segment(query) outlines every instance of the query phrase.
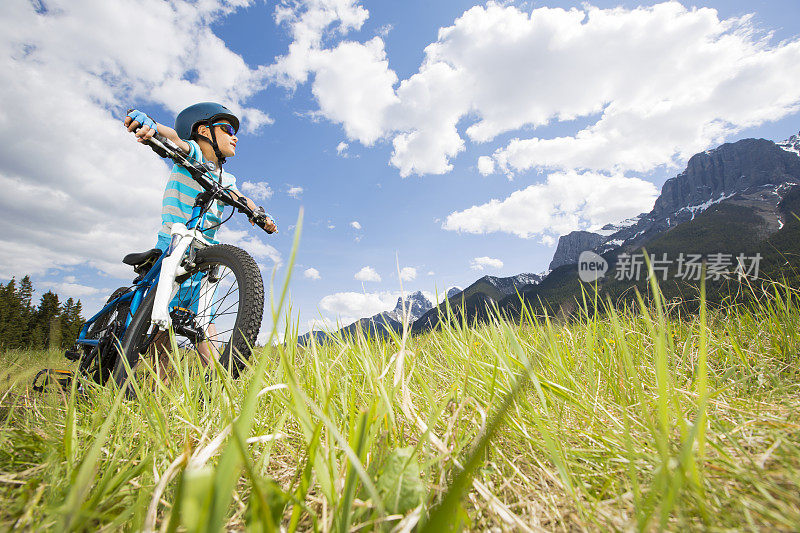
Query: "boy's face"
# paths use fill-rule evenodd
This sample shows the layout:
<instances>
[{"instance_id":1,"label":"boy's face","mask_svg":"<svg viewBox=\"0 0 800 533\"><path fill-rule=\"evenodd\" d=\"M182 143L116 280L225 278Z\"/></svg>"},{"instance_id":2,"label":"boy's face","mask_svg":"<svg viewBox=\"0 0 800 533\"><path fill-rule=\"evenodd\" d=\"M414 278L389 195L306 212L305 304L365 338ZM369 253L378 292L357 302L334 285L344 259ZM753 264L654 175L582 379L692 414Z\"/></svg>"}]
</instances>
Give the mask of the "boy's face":
<instances>
[{"instance_id":1,"label":"boy's face","mask_svg":"<svg viewBox=\"0 0 800 533\"><path fill-rule=\"evenodd\" d=\"M213 127L219 149L224 157L231 157L235 156L235 150L238 139L236 135L231 135L224 131L223 127L217 126L208 126L202 125L198 127L198 133L211 139L211 128ZM229 124L229 121L224 119L220 119L213 122L216 124Z\"/></svg>"}]
</instances>

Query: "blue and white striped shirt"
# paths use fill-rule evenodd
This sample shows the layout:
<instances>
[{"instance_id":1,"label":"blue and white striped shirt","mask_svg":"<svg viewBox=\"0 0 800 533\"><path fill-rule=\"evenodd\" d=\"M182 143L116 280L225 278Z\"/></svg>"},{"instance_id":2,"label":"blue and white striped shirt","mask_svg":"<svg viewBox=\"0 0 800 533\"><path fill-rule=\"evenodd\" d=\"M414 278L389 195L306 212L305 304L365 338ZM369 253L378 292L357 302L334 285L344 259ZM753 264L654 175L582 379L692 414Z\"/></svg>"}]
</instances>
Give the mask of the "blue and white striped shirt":
<instances>
[{"instance_id":1,"label":"blue and white striped shirt","mask_svg":"<svg viewBox=\"0 0 800 533\"><path fill-rule=\"evenodd\" d=\"M165 251L169 244L172 224L178 222L185 224L189 221L197 194L202 193L202 187L195 181L184 167L176 164L173 168L164 192L162 203L162 226L158 234L157 247ZM225 204L215 201L207 213L203 233L206 238L213 244L218 244L214 237L219 227ZM223 171L221 177L216 173L210 173L219 180L223 187L227 187L239 194L234 176L227 172ZM205 162L201 151L196 141L185 141L190 145L189 157L195 159L201 163Z\"/></svg>"}]
</instances>

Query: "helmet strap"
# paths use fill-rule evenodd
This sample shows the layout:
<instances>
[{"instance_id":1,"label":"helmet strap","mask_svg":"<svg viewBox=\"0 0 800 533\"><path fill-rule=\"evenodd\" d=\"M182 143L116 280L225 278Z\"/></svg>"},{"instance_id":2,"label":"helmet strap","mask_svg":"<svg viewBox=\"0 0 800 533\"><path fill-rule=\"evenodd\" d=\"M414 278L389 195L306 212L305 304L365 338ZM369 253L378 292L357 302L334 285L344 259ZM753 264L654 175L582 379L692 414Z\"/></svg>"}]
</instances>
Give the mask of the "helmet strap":
<instances>
[{"instance_id":1,"label":"helmet strap","mask_svg":"<svg viewBox=\"0 0 800 533\"><path fill-rule=\"evenodd\" d=\"M211 132L211 143L218 161L218 165L220 166L225 163L226 159L222 154L219 148L216 138L215 128L209 125Z\"/></svg>"},{"instance_id":2,"label":"helmet strap","mask_svg":"<svg viewBox=\"0 0 800 533\"><path fill-rule=\"evenodd\" d=\"M193 135L195 138L204 140L209 143L214 151L214 153L217 158L217 162L219 166L220 166L226 162L226 158L221 152L217 143L215 130L211 125L207 125L211 133L211 138L202 135L195 131Z\"/></svg>"}]
</instances>

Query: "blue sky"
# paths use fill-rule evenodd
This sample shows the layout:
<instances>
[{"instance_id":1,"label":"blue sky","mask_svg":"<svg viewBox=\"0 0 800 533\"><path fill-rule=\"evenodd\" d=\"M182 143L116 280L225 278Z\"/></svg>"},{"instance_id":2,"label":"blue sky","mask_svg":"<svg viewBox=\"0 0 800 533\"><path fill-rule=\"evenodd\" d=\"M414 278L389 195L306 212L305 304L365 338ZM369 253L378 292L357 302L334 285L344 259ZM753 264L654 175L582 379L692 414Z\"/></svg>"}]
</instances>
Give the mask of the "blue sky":
<instances>
[{"instance_id":1,"label":"blue sky","mask_svg":"<svg viewBox=\"0 0 800 533\"><path fill-rule=\"evenodd\" d=\"M347 0L195 2L145 0L132 2L10 0L0 25L2 38L0 182L7 192L0 204L8 215L0 228L0 280L31 273L36 287L83 299L88 310L97 308L106 294L132 277L119 261L124 253L148 249L154 241L167 166L131 139L118 124L121 111L133 106L170 125L181 108L201 100L220 100L244 116L237 156L226 165L242 187L277 218L279 235L260 234L236 216L222 235L255 256L267 280L275 265L282 280L299 207L305 210L303 236L291 287L293 308L304 332L315 319L348 321L392 307L399 291L396 259L405 270L405 291L465 286L484 274L504 276L546 270L559 235L575 229L589 229L649 210L663 181L679 172L693 153L745 137L786 138L800 130L800 3L795 1L653 2L375 2Z\"/></svg>"}]
</instances>

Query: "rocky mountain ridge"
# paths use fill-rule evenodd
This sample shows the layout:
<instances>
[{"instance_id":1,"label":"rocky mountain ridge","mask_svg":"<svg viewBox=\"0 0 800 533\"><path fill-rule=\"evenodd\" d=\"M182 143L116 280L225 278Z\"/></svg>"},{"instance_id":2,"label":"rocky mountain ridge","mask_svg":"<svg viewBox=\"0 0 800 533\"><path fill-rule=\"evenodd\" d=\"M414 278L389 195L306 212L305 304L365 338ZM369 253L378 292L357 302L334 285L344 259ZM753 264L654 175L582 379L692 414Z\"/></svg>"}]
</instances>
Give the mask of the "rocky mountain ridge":
<instances>
[{"instance_id":1,"label":"rocky mountain ridge","mask_svg":"<svg viewBox=\"0 0 800 533\"><path fill-rule=\"evenodd\" d=\"M544 274L522 273L515 276L508 277L484 276L466 288L452 287L447 290L445 299L437 305L442 306L445 300L451 300L451 305L458 306L457 300L479 293L483 295L490 294L484 297L489 301L498 301L507 296L531 287L543 279ZM402 332L403 322L403 300L401 296L392 310L379 313L370 317L360 319L338 331L344 334L355 334L357 327L375 336L385 337L389 335L389 331ZM437 312L434 305L420 290L406 296L405 307L410 314L410 325L415 324L421 318ZM298 343L305 346L313 336L319 343L325 341L331 334L319 330L315 330L298 337Z\"/></svg>"},{"instance_id":2,"label":"rocky mountain ridge","mask_svg":"<svg viewBox=\"0 0 800 533\"><path fill-rule=\"evenodd\" d=\"M745 139L694 155L683 172L665 182L652 210L617 226L607 225L597 232L574 232L561 237L553 261L559 266L576 263L581 251L590 250L601 255L622 247L635 248L673 227L690 220L713 205L725 201L736 202L769 212L771 218L778 217L777 206L786 191L800 180L800 133L778 144L765 139Z\"/></svg>"},{"instance_id":3,"label":"rocky mountain ridge","mask_svg":"<svg viewBox=\"0 0 800 533\"><path fill-rule=\"evenodd\" d=\"M483 307L497 303L508 297L515 296L535 286L545 278L545 274L523 273L515 276L505 277L497 277L488 275L481 277L462 291L449 297L447 301L452 310L464 306L478 306ZM444 301L417 319L412 326L412 333L417 333L435 326L439 319L440 309L446 306Z\"/></svg>"},{"instance_id":4,"label":"rocky mountain ridge","mask_svg":"<svg viewBox=\"0 0 800 533\"><path fill-rule=\"evenodd\" d=\"M564 265L577 263L580 254L586 250L592 250L602 244L606 239L603 235L587 231L576 230L560 237L552 260L548 269L553 270Z\"/></svg>"},{"instance_id":5,"label":"rocky mountain ridge","mask_svg":"<svg viewBox=\"0 0 800 533\"><path fill-rule=\"evenodd\" d=\"M404 308L412 322L421 316L426 312L433 307L433 303L420 291L409 294L404 302L402 297L398 297L396 305L394 309L375 316L385 315L398 322L402 322L403 318Z\"/></svg>"},{"instance_id":6,"label":"rocky mountain ridge","mask_svg":"<svg viewBox=\"0 0 800 533\"><path fill-rule=\"evenodd\" d=\"M800 156L800 133L793 135L788 139L782 142L776 143L779 147L786 151L793 153Z\"/></svg>"}]
</instances>

